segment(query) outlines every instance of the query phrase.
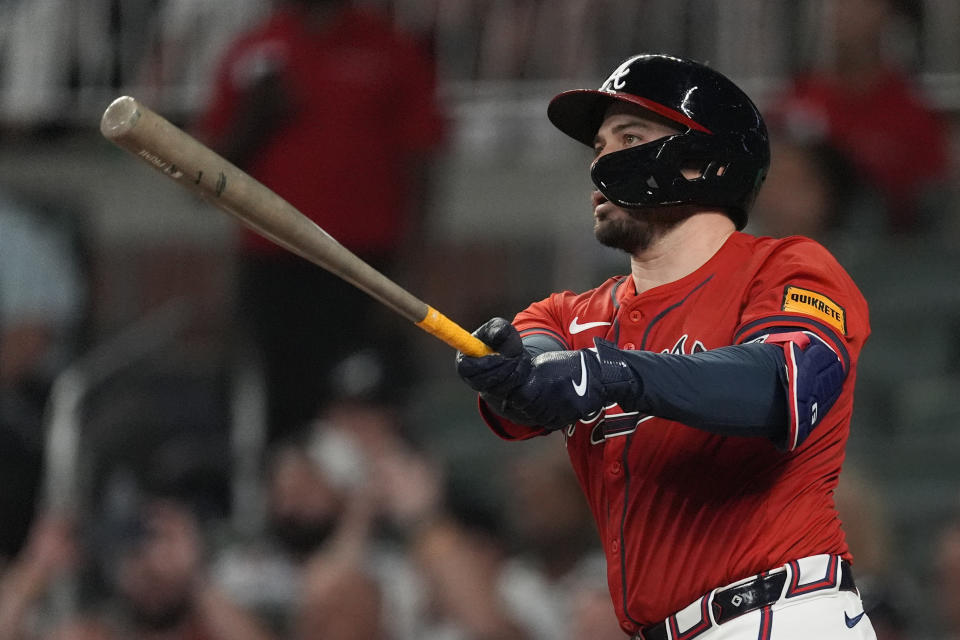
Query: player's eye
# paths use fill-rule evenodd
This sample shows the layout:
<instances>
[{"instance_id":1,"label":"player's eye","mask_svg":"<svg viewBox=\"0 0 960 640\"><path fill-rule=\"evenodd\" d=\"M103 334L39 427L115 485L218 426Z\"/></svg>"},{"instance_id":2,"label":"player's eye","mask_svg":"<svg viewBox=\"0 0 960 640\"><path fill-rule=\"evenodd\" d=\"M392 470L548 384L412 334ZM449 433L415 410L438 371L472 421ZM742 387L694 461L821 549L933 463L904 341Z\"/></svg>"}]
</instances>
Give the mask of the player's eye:
<instances>
[{"instance_id":1,"label":"player's eye","mask_svg":"<svg viewBox=\"0 0 960 640\"><path fill-rule=\"evenodd\" d=\"M641 142L640 138L634 134L626 133L623 137L623 141L625 145L632 145L637 144Z\"/></svg>"}]
</instances>

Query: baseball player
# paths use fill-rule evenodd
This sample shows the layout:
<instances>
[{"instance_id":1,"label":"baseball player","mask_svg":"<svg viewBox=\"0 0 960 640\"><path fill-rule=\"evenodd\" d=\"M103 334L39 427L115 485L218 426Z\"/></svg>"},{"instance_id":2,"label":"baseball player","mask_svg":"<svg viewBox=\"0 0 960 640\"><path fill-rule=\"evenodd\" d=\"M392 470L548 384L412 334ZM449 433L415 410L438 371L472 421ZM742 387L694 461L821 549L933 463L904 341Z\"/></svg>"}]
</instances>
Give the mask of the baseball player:
<instances>
[{"instance_id":1,"label":"baseball player","mask_svg":"<svg viewBox=\"0 0 960 640\"><path fill-rule=\"evenodd\" d=\"M725 76L695 61L647 53L629 58L596 90L569 90L552 99L547 116L561 131L594 149L592 200L596 239L629 254L631 271L584 293L560 292L531 305L512 320L493 318L474 333L498 353L478 358L457 354L458 374L480 394L480 414L494 432L505 439L518 440L561 431L576 475L593 512L607 559L608 584L622 629L638 640L876 638L853 581L850 555L832 499L849 433L857 358L869 333L867 305L852 280L826 249L810 239L756 237L740 232L769 166L768 136L762 117L750 99Z\"/></svg>"}]
</instances>

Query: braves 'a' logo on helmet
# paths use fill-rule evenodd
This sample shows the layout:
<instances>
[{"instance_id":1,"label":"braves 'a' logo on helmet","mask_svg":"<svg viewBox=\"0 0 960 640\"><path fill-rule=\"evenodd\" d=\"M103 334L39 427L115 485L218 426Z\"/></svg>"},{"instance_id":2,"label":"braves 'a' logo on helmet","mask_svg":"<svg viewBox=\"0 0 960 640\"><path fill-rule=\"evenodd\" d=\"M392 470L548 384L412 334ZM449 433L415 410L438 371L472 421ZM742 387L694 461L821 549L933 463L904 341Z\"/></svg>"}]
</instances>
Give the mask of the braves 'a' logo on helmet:
<instances>
[{"instance_id":1,"label":"braves 'a' logo on helmet","mask_svg":"<svg viewBox=\"0 0 960 640\"><path fill-rule=\"evenodd\" d=\"M635 56L622 63L609 77L601 86L599 90L611 93L617 92L623 90L626 86L626 82L623 78L630 73L630 66L637 56Z\"/></svg>"}]
</instances>

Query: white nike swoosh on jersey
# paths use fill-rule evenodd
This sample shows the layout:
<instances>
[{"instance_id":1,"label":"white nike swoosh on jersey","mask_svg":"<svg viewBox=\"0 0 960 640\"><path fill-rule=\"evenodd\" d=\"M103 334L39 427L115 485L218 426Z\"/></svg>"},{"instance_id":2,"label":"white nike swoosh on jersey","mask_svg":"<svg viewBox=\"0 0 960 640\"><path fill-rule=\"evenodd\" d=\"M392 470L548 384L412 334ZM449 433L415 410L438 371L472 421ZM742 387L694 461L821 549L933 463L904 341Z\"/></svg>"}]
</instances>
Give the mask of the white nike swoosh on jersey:
<instances>
[{"instance_id":1,"label":"white nike swoosh on jersey","mask_svg":"<svg viewBox=\"0 0 960 640\"><path fill-rule=\"evenodd\" d=\"M582 324L578 323L578 316L571 321L569 328L569 332L572 334L576 334L589 329L601 326L606 326L611 324L611 322L588 322Z\"/></svg>"},{"instance_id":2,"label":"white nike swoosh on jersey","mask_svg":"<svg viewBox=\"0 0 960 640\"><path fill-rule=\"evenodd\" d=\"M581 377L579 384L571 380L571 383L576 394L581 397L585 395L587 384L587 369L585 365L584 355L582 351L580 353Z\"/></svg>"}]
</instances>

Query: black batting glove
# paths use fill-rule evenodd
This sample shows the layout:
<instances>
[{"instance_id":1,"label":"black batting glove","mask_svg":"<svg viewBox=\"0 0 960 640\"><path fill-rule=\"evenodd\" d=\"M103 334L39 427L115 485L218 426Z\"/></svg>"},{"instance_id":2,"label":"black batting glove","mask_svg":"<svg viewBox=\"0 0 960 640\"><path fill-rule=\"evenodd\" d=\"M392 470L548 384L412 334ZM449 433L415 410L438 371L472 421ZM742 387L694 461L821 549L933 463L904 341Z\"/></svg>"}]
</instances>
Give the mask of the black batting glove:
<instances>
[{"instance_id":1,"label":"black batting glove","mask_svg":"<svg viewBox=\"0 0 960 640\"><path fill-rule=\"evenodd\" d=\"M578 420L594 418L607 405L618 403L627 410L642 403L643 382L623 358L623 352L612 343L595 337L595 348L543 353L533 358L531 371L526 383L514 390L496 409L503 415L521 424L536 425L552 429L562 428Z\"/></svg>"},{"instance_id":2,"label":"black batting glove","mask_svg":"<svg viewBox=\"0 0 960 640\"><path fill-rule=\"evenodd\" d=\"M543 353L533 358L531 371L525 383L514 390L506 399L508 407L529 419L529 423L551 429L560 429L578 420L591 418L604 408L606 395L601 372L601 366L595 352L588 348L572 351L560 351Z\"/></svg>"},{"instance_id":3,"label":"black batting glove","mask_svg":"<svg viewBox=\"0 0 960 640\"><path fill-rule=\"evenodd\" d=\"M610 394L604 383L610 383L613 389L619 390L633 382L632 376L617 366L616 350L611 344L596 339L597 348L605 349L604 365L613 367L610 372L606 372L595 350L587 349L547 352L532 358L524 348L518 331L504 318L493 318L477 329L473 335L495 350L495 354L479 357L466 356L459 351L456 357L457 372L469 386L480 393L481 398L498 414L516 423L553 429L562 428L578 420L591 418L604 408Z\"/></svg>"},{"instance_id":4,"label":"black batting glove","mask_svg":"<svg viewBox=\"0 0 960 640\"><path fill-rule=\"evenodd\" d=\"M458 374L470 387L479 392L486 399L490 396L491 404L497 406L515 389L527 381L531 368L531 357L524 348L520 335L510 322L502 318L492 318L471 334L492 348L496 353L480 357L474 357L458 352L456 356L456 365Z\"/></svg>"}]
</instances>

